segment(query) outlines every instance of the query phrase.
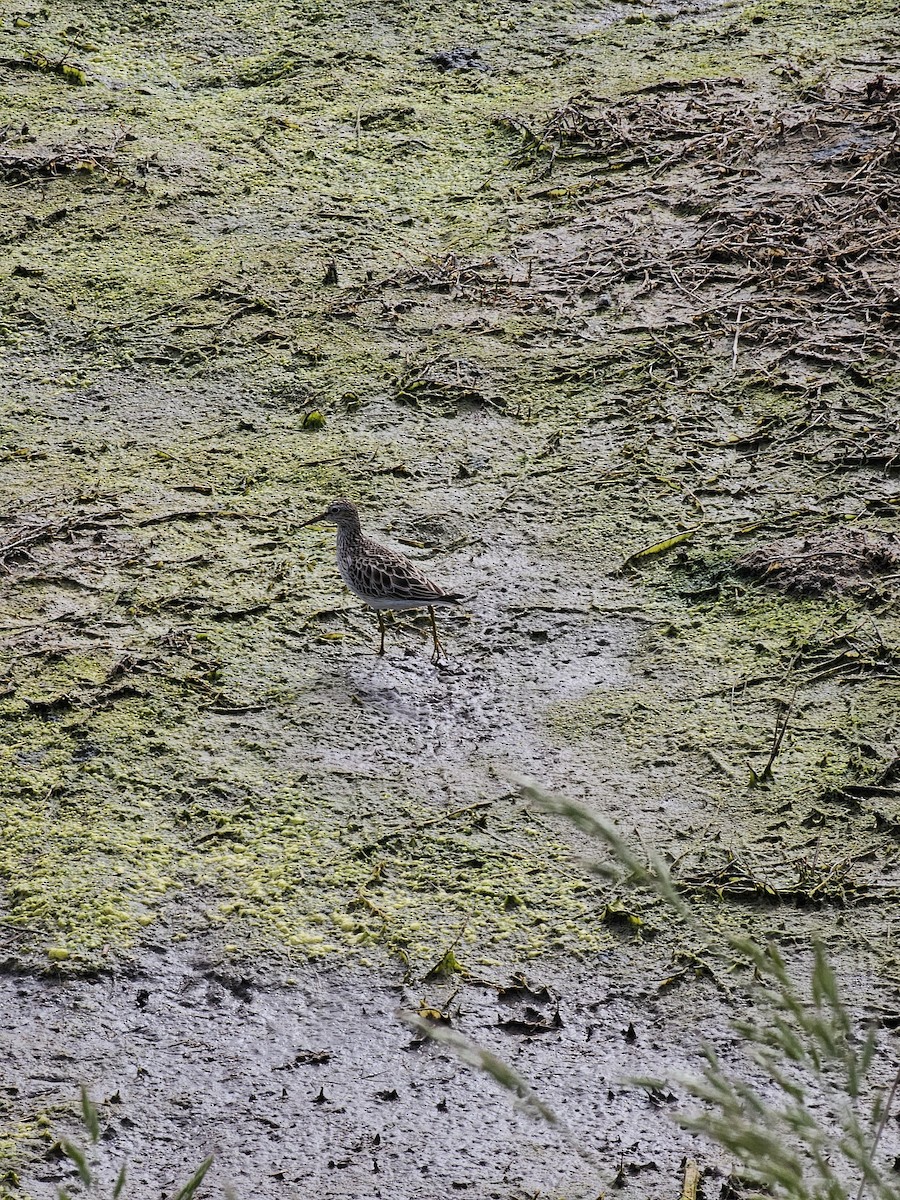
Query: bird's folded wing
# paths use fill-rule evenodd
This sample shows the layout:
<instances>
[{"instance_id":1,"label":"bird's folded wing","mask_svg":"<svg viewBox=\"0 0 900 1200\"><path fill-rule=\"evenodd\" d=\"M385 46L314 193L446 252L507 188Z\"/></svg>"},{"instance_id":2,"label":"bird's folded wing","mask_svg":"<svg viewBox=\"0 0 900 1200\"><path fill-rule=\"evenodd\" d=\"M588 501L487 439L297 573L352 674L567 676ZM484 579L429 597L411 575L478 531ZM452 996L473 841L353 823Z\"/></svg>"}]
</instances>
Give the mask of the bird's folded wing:
<instances>
[{"instance_id":1,"label":"bird's folded wing","mask_svg":"<svg viewBox=\"0 0 900 1200\"><path fill-rule=\"evenodd\" d=\"M410 602L416 601L427 604L446 595L443 589L431 581L410 562L398 556L396 560L372 554L354 560L349 570L355 590L361 593L393 598Z\"/></svg>"}]
</instances>

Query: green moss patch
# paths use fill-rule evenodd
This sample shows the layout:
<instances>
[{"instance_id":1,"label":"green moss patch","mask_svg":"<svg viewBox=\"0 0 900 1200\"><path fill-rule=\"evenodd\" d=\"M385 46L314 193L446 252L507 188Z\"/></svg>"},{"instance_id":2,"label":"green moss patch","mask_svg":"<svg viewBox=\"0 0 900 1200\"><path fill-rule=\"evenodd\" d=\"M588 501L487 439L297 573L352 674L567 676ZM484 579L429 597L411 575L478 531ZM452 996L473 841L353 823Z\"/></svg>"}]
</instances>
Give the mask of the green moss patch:
<instances>
[{"instance_id":1,"label":"green moss patch","mask_svg":"<svg viewBox=\"0 0 900 1200\"><path fill-rule=\"evenodd\" d=\"M111 711L49 721L8 715L3 730L15 729L16 741L7 743L3 781L5 797L0 875L6 880L4 920L20 955L31 963L70 968L97 967L135 946L141 936L181 938L205 930L221 953L257 954L263 949L306 957L357 946L371 953L395 952L417 967L428 966L451 942L471 966L513 953L527 957L551 950L595 951L609 942L596 915L594 891L571 871L567 846L527 814L484 803L444 815L407 798L386 794L377 799L304 781L254 760L255 741L246 756L233 746L228 767L197 783L197 755L204 753L206 734L195 718L178 734L158 730L168 712L158 703L122 700Z\"/></svg>"},{"instance_id":2,"label":"green moss patch","mask_svg":"<svg viewBox=\"0 0 900 1200\"><path fill-rule=\"evenodd\" d=\"M762 594L730 571L754 539L865 516L878 529L893 517L891 415L890 303L884 302L861 350L788 345L793 310L761 311L747 272L783 270L782 258L757 254L740 206L753 179L765 213L795 201L780 185L790 158L824 185L863 177L815 125L866 96L865 80L834 64L854 46L876 46L893 16L877 4L756 6L683 18L554 4L515 12L492 2L450 11L277 2L190 6L85 4L44 9L5 28L1 89L10 125L0 156L0 233L8 252L0 325L9 360L0 429L1 560L7 571L0 732L3 758L2 917L14 960L63 970L104 964L147 941L205 936L220 954L394 953L425 970L452 952L461 963L605 947L611 899L566 865L572 838L504 801L492 760L521 755L543 771L549 746L593 799L609 753L625 754L635 794L643 778L747 815L746 761L764 764L779 709L798 688L796 711L770 783L765 818L796 794L808 807L790 827L798 845L826 797L883 755L876 723L897 634L887 614ZM422 631L397 627L389 677L369 661L372 627L347 600L332 565L330 539L301 525L328 497L348 493L428 567L471 582L476 616L448 619L451 645L471 674L425 680L406 668ZM584 663L612 609L631 625L626 683L600 684ZM818 340L838 293L827 261L807 287ZM735 205L723 250L706 253L723 187ZM518 602L556 615L525 632ZM877 820L871 807L853 817L860 838ZM444 542L409 535L428 527L454 531ZM503 687L518 678L529 700L511 702ZM18 68L27 59L84 73ZM867 232L891 214L875 206ZM875 129L880 94L864 116Z\"/></svg>"}]
</instances>

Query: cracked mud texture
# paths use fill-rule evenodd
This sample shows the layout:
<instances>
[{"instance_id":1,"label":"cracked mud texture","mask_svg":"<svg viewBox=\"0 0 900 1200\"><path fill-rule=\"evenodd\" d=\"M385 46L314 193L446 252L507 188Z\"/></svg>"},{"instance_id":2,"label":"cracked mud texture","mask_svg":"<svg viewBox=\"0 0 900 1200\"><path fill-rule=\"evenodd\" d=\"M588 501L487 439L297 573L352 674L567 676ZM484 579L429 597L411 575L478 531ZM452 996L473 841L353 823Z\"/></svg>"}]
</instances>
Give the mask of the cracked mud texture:
<instances>
[{"instance_id":1,"label":"cracked mud texture","mask_svg":"<svg viewBox=\"0 0 900 1200\"><path fill-rule=\"evenodd\" d=\"M445 13L412 6L165 2L7 6L1 19L0 322L4 372L0 451L3 677L0 687L0 1002L7 1045L0 1094L0 1194L49 1200L74 1174L53 1144L78 1133L77 1088L86 1083L102 1109L101 1177L131 1161L134 1195L169 1195L208 1151L217 1157L203 1194L363 1196L595 1196L616 1180L635 1198L678 1194L684 1154L698 1158L707 1197L727 1190L734 1163L671 1123L684 1098L650 1096L627 1077L697 1067L702 1036L746 1073L727 1023L750 1003L707 977L700 945L651 898L588 871L600 849L520 796L520 775L581 800L668 857L707 929L774 939L803 966L812 936L825 940L856 1018L885 1024L876 1084L891 1075L897 1008L898 665L895 559L868 555L863 588L770 586L741 568L787 546L893 545L898 509L896 142L900 105L891 12L878 4L471 6ZM339 585L331 535L300 523L341 493L360 503L366 532L404 551L468 603L439 618L451 663L434 670L423 619L397 618L379 660L374 620ZM593 1166L436 1046L414 1048L396 1009L432 1007L524 1071L594 1157ZM510 1014L509 982L523 971L535 996Z\"/></svg>"}]
</instances>

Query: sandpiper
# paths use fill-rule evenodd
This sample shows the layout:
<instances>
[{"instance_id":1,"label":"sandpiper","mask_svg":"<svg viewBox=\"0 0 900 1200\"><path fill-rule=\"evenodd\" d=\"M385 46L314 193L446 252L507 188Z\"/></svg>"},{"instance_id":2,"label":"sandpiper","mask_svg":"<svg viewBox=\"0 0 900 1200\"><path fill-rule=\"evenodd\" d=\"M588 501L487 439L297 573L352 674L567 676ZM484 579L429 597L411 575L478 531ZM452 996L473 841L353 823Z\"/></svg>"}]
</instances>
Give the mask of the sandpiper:
<instances>
[{"instance_id":1,"label":"sandpiper","mask_svg":"<svg viewBox=\"0 0 900 1200\"><path fill-rule=\"evenodd\" d=\"M354 504L344 498L332 501L324 512L303 523L309 525L324 521L337 526L336 552L338 569L345 584L354 594L376 611L381 637L378 653L383 656L385 649L385 626L382 614L383 610L398 610L427 608L430 616L433 639L432 663L438 664L444 651L437 632L434 606L458 604L464 597L459 594L447 592L429 579L406 557L366 538L362 533L358 511Z\"/></svg>"}]
</instances>

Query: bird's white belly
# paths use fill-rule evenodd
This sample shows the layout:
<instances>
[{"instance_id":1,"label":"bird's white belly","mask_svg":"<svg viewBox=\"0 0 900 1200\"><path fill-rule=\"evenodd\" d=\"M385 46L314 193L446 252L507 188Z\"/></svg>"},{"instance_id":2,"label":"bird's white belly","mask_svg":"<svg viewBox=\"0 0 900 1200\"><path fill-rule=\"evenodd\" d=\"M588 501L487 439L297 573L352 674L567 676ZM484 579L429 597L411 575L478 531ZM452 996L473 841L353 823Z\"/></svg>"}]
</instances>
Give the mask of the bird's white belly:
<instances>
[{"instance_id":1,"label":"bird's white belly","mask_svg":"<svg viewBox=\"0 0 900 1200\"><path fill-rule=\"evenodd\" d=\"M370 607L376 610L407 610L445 605L451 603L437 599L431 601L394 599L371 596L357 591L351 587L352 591L358 596Z\"/></svg>"}]
</instances>

